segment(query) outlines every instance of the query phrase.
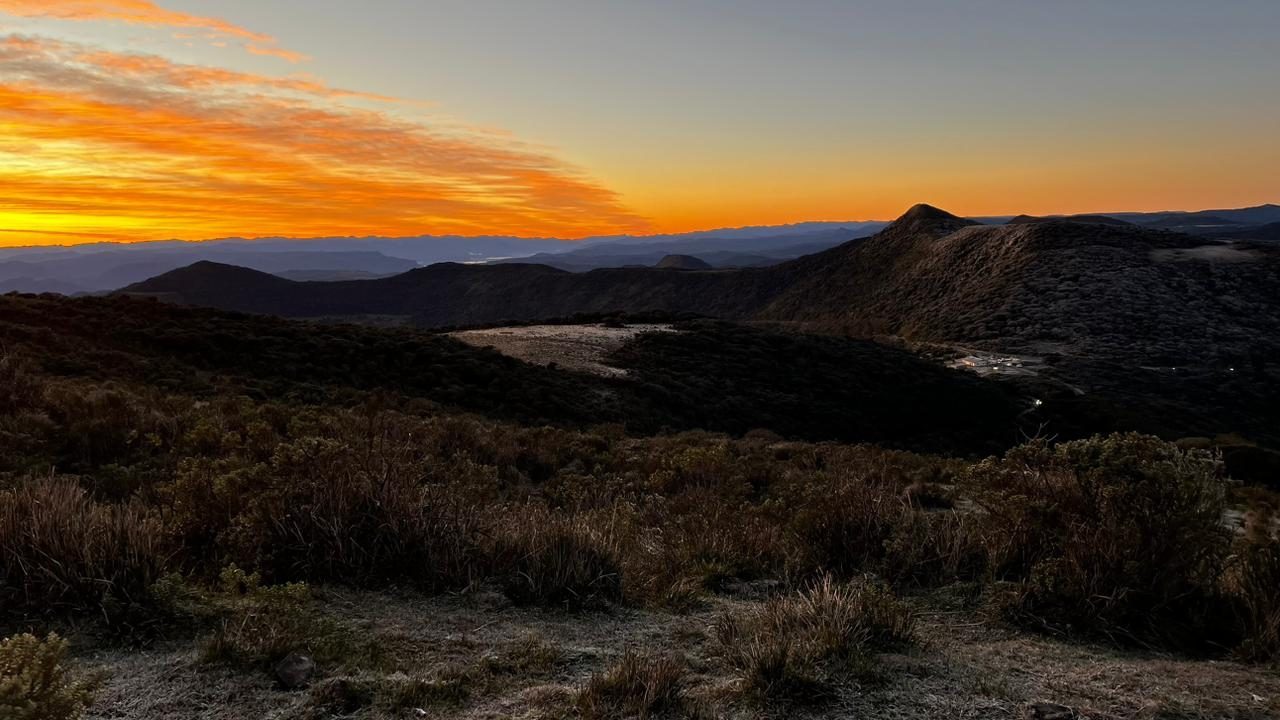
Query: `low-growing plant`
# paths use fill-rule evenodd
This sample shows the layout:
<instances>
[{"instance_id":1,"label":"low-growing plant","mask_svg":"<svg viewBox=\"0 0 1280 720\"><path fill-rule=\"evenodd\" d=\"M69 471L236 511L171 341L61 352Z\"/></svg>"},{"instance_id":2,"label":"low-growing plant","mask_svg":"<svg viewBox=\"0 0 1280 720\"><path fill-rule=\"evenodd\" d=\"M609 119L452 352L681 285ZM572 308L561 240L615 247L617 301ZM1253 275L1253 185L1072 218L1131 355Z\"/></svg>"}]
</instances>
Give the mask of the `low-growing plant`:
<instances>
[{"instance_id":1,"label":"low-growing plant","mask_svg":"<svg viewBox=\"0 0 1280 720\"><path fill-rule=\"evenodd\" d=\"M356 676L331 678L317 684L311 689L304 717L319 717L346 716L370 708L395 715L409 709L421 711L443 707L453 707L463 704L471 695L472 678L465 673L454 672L435 678L410 677L401 673L385 676Z\"/></svg>"},{"instance_id":2,"label":"low-growing plant","mask_svg":"<svg viewBox=\"0 0 1280 720\"><path fill-rule=\"evenodd\" d=\"M43 640L26 633L0 641L0 716L6 720L77 720L92 703L96 683L92 680L73 677L67 656L67 642L53 633Z\"/></svg>"},{"instance_id":3,"label":"low-growing plant","mask_svg":"<svg viewBox=\"0 0 1280 720\"><path fill-rule=\"evenodd\" d=\"M371 639L361 640L338 622L314 609L310 587L301 583L262 585L260 575L247 573L231 565L220 574L220 590L203 595L200 601L204 606L198 613L213 618L213 632L200 644L200 659L205 662L267 668L294 652L302 652L329 668L378 665L379 651Z\"/></svg>"},{"instance_id":4,"label":"low-growing plant","mask_svg":"<svg viewBox=\"0 0 1280 720\"><path fill-rule=\"evenodd\" d=\"M575 705L580 716L586 720L610 720L626 718L648 718L660 716L691 717L697 714L695 709L687 703L684 690L686 667L680 659L668 654L648 654L629 650L613 665L603 672L593 675L577 693Z\"/></svg>"},{"instance_id":5,"label":"low-growing plant","mask_svg":"<svg viewBox=\"0 0 1280 720\"><path fill-rule=\"evenodd\" d=\"M827 576L800 593L774 599L763 605L723 616L717 624L717 637L724 660L739 674L743 694L760 699L799 699L820 697L833 681L846 677L871 675L877 653L910 644L914 639L915 620L912 612L885 587L870 581L841 584Z\"/></svg>"}]
</instances>

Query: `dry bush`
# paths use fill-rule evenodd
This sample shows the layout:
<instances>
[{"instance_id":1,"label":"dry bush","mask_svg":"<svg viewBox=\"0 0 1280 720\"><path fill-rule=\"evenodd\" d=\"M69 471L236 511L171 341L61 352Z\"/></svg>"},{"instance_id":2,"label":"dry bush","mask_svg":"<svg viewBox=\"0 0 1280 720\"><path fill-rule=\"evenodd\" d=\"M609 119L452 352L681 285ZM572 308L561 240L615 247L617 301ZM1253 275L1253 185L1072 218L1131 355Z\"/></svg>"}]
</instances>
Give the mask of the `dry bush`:
<instances>
[{"instance_id":1,"label":"dry bush","mask_svg":"<svg viewBox=\"0 0 1280 720\"><path fill-rule=\"evenodd\" d=\"M480 531L488 519L484 510L472 504L468 484L474 475L482 482L486 475L482 468L455 467L456 476L448 485L432 482L419 461L404 457L405 449L368 452L348 441L311 437L278 447L265 478L268 487L255 489L257 494L241 509L227 538L234 557L276 580L324 581L365 586L407 581L429 590L465 586L485 564L480 554Z\"/></svg>"},{"instance_id":2,"label":"dry bush","mask_svg":"<svg viewBox=\"0 0 1280 720\"><path fill-rule=\"evenodd\" d=\"M1004 598L1006 612L1020 622L1058 633L1099 634L1113 639L1201 649L1233 642L1233 630L1215 586L1230 548L1230 530L1223 525L1226 486L1211 455L1197 451L1186 451L1152 437L1129 434L1052 445L1037 441L1012 450L1002 459L985 461L974 468L968 484L986 513L985 542L994 578L1018 583Z\"/></svg>"},{"instance_id":3,"label":"dry bush","mask_svg":"<svg viewBox=\"0 0 1280 720\"><path fill-rule=\"evenodd\" d=\"M803 492L793 494L782 507L791 513L790 527L799 540L803 555L802 564L812 572L827 572L850 576L873 569L884 556L886 544L909 515L914 512L903 496L900 487L878 477L861 475L851 476L818 473Z\"/></svg>"},{"instance_id":4,"label":"dry bush","mask_svg":"<svg viewBox=\"0 0 1280 720\"><path fill-rule=\"evenodd\" d=\"M884 555L877 567L878 574L898 588L938 587L950 583L981 578L986 569L986 557L983 546L980 522L970 513L951 510L936 512L914 511L901 515L891 537L885 542Z\"/></svg>"},{"instance_id":5,"label":"dry bush","mask_svg":"<svg viewBox=\"0 0 1280 720\"><path fill-rule=\"evenodd\" d=\"M47 612L81 611L111 620L122 618L134 607L147 604L152 583L162 575L169 560L164 530L158 519L136 505L95 503L73 479L61 477L22 480L13 488L0 493L0 597L5 608L22 611Z\"/></svg>"},{"instance_id":6,"label":"dry bush","mask_svg":"<svg viewBox=\"0 0 1280 720\"><path fill-rule=\"evenodd\" d=\"M1223 579L1223 591L1237 604L1243 638L1235 652L1236 656L1249 662L1264 662L1280 660L1280 539L1272 537L1241 538Z\"/></svg>"},{"instance_id":7,"label":"dry bush","mask_svg":"<svg viewBox=\"0 0 1280 720\"><path fill-rule=\"evenodd\" d=\"M493 553L495 566L501 575L505 594L516 604L534 604L581 608L621 599L622 575L614 551L596 529L584 518L560 515L541 508L533 507L505 514L496 528L497 537Z\"/></svg>"},{"instance_id":8,"label":"dry bush","mask_svg":"<svg viewBox=\"0 0 1280 720\"><path fill-rule=\"evenodd\" d=\"M91 680L74 679L68 667L66 641L52 634L43 640L27 633L0 641L0 718L7 720L74 720L81 717L92 702L96 683Z\"/></svg>"},{"instance_id":9,"label":"dry bush","mask_svg":"<svg viewBox=\"0 0 1280 720\"><path fill-rule=\"evenodd\" d=\"M681 660L670 655L644 654L628 650L619 661L604 672L593 675L576 695L576 709L585 720L608 720L625 718L678 717L696 716L696 712L685 700L684 691L686 668Z\"/></svg>"},{"instance_id":10,"label":"dry bush","mask_svg":"<svg viewBox=\"0 0 1280 720\"><path fill-rule=\"evenodd\" d=\"M623 569L623 593L630 602L674 609L686 609L698 604L705 592L722 590L732 581L782 576L787 572L789 539L781 528L761 517L749 504L702 489L684 491L675 498L651 498L643 510L634 514L620 513L614 514L616 541Z\"/></svg>"},{"instance_id":11,"label":"dry bush","mask_svg":"<svg viewBox=\"0 0 1280 720\"><path fill-rule=\"evenodd\" d=\"M821 696L824 688L837 679L868 672L876 653L913 642L915 622L912 613L885 587L867 582L840 584L826 577L799 594L773 599L765 605L722 617L717 625L717 637L725 660L741 676L743 694L762 699L798 699Z\"/></svg>"},{"instance_id":12,"label":"dry bush","mask_svg":"<svg viewBox=\"0 0 1280 720\"><path fill-rule=\"evenodd\" d=\"M37 407L43 395L45 387L45 381L36 375L32 367L17 356L6 352L0 352L0 413L6 414Z\"/></svg>"}]
</instances>

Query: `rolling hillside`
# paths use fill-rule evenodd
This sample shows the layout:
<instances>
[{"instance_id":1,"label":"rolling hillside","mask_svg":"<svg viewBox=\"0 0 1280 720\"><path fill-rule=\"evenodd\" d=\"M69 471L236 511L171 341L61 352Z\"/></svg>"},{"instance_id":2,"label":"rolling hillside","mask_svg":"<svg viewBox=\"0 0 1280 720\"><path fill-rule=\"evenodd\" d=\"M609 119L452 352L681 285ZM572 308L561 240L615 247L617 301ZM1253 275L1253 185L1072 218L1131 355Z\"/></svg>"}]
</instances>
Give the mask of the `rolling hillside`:
<instances>
[{"instance_id":1,"label":"rolling hillside","mask_svg":"<svg viewBox=\"0 0 1280 720\"><path fill-rule=\"evenodd\" d=\"M125 291L226 309L298 317L398 316L421 327L436 327L545 319L585 313L691 312L725 319L770 321L853 335L895 334L915 341L976 343L996 349L1126 358L1145 364L1234 363L1272 351L1280 334L1280 251L1272 246L1246 242L1228 243L1142 227L1056 220L987 227L921 204L876 235L768 268L670 273L647 268L620 268L571 273L543 266L512 264L485 266L439 264L384 279L304 284L223 265L201 263L127 287Z\"/></svg>"}]
</instances>

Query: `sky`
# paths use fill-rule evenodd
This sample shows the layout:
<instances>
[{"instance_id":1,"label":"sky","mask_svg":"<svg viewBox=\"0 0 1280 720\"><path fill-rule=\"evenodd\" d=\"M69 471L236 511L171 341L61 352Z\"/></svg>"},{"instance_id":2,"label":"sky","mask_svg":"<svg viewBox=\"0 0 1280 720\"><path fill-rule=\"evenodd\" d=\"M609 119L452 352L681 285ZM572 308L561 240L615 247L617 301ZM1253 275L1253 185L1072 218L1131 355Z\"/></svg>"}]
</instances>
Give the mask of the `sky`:
<instances>
[{"instance_id":1,"label":"sky","mask_svg":"<svg viewBox=\"0 0 1280 720\"><path fill-rule=\"evenodd\" d=\"M462 234L576 237L828 220L890 219L920 201L966 215L1035 214L1233 207L1280 201L1280 3L1275 0L1075 0L1069 3L1014 0L169 0L0 0L0 245L219 237Z\"/></svg>"}]
</instances>

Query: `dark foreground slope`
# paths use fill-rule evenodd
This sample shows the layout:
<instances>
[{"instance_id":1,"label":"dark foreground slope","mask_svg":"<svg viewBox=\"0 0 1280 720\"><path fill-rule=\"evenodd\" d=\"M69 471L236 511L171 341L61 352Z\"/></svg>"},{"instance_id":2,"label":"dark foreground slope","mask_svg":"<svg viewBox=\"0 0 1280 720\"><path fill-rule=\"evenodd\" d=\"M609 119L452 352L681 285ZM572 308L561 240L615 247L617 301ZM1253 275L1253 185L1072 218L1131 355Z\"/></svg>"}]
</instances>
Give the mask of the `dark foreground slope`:
<instances>
[{"instance_id":1,"label":"dark foreground slope","mask_svg":"<svg viewBox=\"0 0 1280 720\"><path fill-rule=\"evenodd\" d=\"M857 340L798 336L710 323L691 323L658 339L644 338L624 350L623 364L634 369L630 379L607 379L531 365L447 337L414 330L316 324L190 308L134 298L85 298L0 296L0 354L66 379L140 384L155 390L205 398L228 396L287 399L292 402L350 405L377 395L427 411L462 410L525 423L579 426L615 422L636 433L697 428L740 433L764 428L791 438L879 442L892 446L968 453L1001 448L1018 441L1026 400L994 382L939 367L903 351ZM68 412L99 413L88 407Z\"/></svg>"}]
</instances>

